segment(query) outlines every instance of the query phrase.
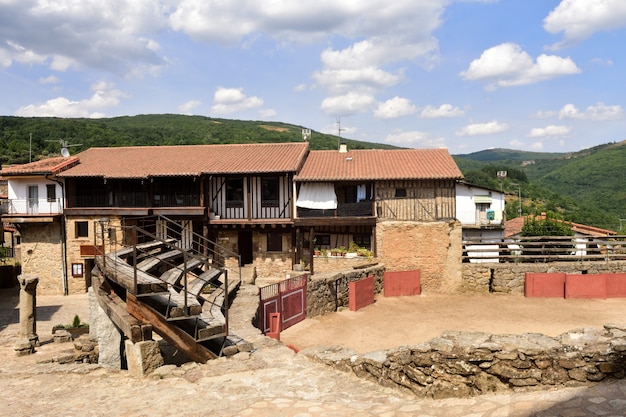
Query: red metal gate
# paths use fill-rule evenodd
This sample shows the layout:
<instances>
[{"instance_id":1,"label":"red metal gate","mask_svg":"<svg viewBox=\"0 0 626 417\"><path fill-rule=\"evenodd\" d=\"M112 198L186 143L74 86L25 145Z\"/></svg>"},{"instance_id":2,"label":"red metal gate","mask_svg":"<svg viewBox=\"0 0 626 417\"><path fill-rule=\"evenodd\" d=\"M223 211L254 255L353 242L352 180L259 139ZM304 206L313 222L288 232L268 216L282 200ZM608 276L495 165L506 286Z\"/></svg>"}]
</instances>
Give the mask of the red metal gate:
<instances>
[{"instance_id":1,"label":"red metal gate","mask_svg":"<svg viewBox=\"0 0 626 417\"><path fill-rule=\"evenodd\" d=\"M280 313L281 320L279 331L287 328L301 321L306 317L307 281L308 275L302 275L260 288L260 317L261 329L264 335L270 330L270 313Z\"/></svg>"}]
</instances>

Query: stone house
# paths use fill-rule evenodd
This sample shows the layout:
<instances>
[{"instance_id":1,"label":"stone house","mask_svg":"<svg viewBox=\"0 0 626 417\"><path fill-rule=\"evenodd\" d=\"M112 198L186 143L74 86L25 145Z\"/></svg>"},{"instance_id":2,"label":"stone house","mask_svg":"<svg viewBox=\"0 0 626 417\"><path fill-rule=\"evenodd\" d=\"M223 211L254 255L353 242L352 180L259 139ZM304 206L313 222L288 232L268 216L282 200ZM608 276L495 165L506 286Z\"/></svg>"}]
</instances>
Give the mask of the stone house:
<instances>
[{"instance_id":1,"label":"stone house","mask_svg":"<svg viewBox=\"0 0 626 417\"><path fill-rule=\"evenodd\" d=\"M303 259L314 268L324 265L312 255L315 248L330 250L341 246L348 247L352 242L371 251L377 260L396 270L421 269L424 290L444 289L457 286L460 275L461 226L456 220L455 190L456 182L462 179L462 174L446 149L349 150L343 144L338 151L311 151L299 173L294 178L297 198L294 222L295 230L295 261Z\"/></svg>"},{"instance_id":2,"label":"stone house","mask_svg":"<svg viewBox=\"0 0 626 417\"><path fill-rule=\"evenodd\" d=\"M354 243L370 252L377 262L385 263L395 270L421 269L425 289L445 289L455 285L451 281L460 280L461 228L456 218L456 184L463 176L446 149L360 150L310 151L308 142L286 143L100 148L91 148L73 157L48 159L18 166L4 167L0 173L8 179L11 212L3 216L5 221L18 224L23 236L23 272L39 274L41 293L73 293L85 291L90 285L95 255L99 248L133 243L133 236L127 234L128 226L153 223L155 235L166 233L155 216L163 216L180 224L180 236L199 234L238 254L230 263L255 266L259 276L280 276L288 273L304 259L314 271L313 245L329 249Z\"/></svg>"},{"instance_id":3,"label":"stone house","mask_svg":"<svg viewBox=\"0 0 626 417\"><path fill-rule=\"evenodd\" d=\"M7 195L8 199L2 214L2 221L15 227L21 241L21 254L15 254L22 267L22 273L40 275L42 293L69 294L71 282L68 278L65 251L65 225L63 215L63 183L57 179L56 175L63 170L77 163L79 158L73 157L68 158L58 157L34 162L28 164L3 167L2 174L7 181Z\"/></svg>"}]
</instances>

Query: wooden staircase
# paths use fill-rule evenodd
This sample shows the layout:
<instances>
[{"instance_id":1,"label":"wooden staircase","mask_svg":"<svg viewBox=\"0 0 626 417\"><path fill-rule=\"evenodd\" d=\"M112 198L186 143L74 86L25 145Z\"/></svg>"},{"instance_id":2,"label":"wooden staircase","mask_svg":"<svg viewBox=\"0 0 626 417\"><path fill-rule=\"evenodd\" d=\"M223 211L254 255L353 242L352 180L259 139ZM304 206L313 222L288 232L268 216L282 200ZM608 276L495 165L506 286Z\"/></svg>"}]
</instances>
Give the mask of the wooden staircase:
<instances>
[{"instance_id":1,"label":"wooden staircase","mask_svg":"<svg viewBox=\"0 0 626 417\"><path fill-rule=\"evenodd\" d=\"M228 305L241 282L240 271L227 269L221 259L227 250L199 235L193 235L193 244L181 244L180 236L168 232L168 236L157 236L143 228L133 226L133 234L142 242L133 245L98 254L92 276L93 285L98 301L109 316L131 341L151 340L153 330L194 361L203 363L221 355L223 348L228 342ZM167 230L180 230L180 226L169 227L172 221L160 216L161 224L168 223ZM239 258L237 254L227 253L227 255ZM184 250L183 246L194 248Z\"/></svg>"}]
</instances>

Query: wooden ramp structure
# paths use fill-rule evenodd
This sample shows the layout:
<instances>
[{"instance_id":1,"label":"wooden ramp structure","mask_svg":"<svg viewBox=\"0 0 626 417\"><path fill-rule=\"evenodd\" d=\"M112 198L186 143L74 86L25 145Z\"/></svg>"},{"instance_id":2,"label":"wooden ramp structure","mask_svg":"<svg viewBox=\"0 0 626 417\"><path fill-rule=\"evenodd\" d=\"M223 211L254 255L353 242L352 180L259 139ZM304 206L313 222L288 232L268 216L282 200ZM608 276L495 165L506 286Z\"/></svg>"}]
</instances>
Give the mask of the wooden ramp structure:
<instances>
[{"instance_id":1,"label":"wooden ramp structure","mask_svg":"<svg viewBox=\"0 0 626 417\"><path fill-rule=\"evenodd\" d=\"M113 245L101 231L99 236L96 228L95 248L101 248L97 254L92 276L94 292L100 305L110 318L131 342L151 340L153 330L192 360L204 363L221 355L225 346L229 345L228 314L229 305L241 282L241 270L226 268L225 258L235 258L239 266L239 256L199 235L187 231L183 234L181 225L163 216L156 216L155 221L158 227L129 226L121 233L133 237L133 244L124 246Z\"/></svg>"}]
</instances>

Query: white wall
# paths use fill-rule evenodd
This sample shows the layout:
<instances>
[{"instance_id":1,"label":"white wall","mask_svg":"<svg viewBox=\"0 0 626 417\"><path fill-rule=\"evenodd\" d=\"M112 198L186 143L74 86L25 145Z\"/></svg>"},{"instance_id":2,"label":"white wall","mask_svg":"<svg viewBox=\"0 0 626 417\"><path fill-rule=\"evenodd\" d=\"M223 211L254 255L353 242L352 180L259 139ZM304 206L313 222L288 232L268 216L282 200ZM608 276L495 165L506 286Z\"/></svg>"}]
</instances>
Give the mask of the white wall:
<instances>
[{"instance_id":1,"label":"white wall","mask_svg":"<svg viewBox=\"0 0 626 417\"><path fill-rule=\"evenodd\" d=\"M457 217L462 224L476 224L476 215L477 207L475 199L476 196L482 196L491 195L491 201L489 209L497 213L496 218L500 220L494 222L499 224L503 218L503 213L505 208L504 193L475 186L471 186L461 183L456 183L456 209Z\"/></svg>"}]
</instances>

